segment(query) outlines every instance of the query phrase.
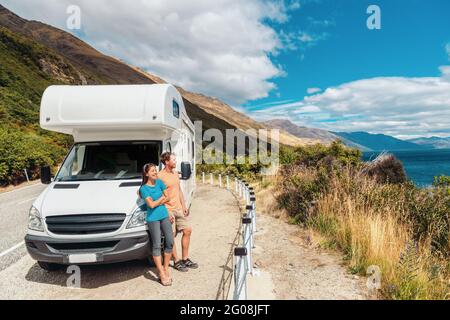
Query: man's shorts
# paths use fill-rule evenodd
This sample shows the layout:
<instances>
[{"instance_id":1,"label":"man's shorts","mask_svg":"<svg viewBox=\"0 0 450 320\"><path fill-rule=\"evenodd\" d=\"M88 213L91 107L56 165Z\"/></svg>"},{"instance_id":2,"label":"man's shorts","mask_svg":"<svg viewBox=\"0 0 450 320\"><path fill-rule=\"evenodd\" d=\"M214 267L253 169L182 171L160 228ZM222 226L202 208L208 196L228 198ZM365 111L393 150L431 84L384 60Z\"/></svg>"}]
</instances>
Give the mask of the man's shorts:
<instances>
[{"instance_id":1,"label":"man's shorts","mask_svg":"<svg viewBox=\"0 0 450 320\"><path fill-rule=\"evenodd\" d=\"M174 216L175 220L173 224L172 225L172 229L174 233L176 232L178 233L182 231L184 229L188 227L190 227L190 223L189 216L186 217L183 213L182 210L174 210L170 213Z\"/></svg>"}]
</instances>

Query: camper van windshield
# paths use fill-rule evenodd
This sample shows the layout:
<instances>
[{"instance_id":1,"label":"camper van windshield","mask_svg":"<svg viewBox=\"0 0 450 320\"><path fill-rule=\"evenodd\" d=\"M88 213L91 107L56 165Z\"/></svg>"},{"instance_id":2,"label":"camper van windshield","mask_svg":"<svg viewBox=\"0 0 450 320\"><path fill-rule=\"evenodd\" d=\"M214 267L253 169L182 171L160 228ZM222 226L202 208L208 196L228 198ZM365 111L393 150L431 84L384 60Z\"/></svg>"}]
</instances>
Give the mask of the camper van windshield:
<instances>
[{"instance_id":1,"label":"camper van windshield","mask_svg":"<svg viewBox=\"0 0 450 320\"><path fill-rule=\"evenodd\" d=\"M161 142L107 142L103 143L80 143L75 145L70 152L63 164L56 178L56 181L76 181L99 180L111 180L140 179L143 165L147 163L153 163L158 164L159 155L161 151Z\"/></svg>"}]
</instances>

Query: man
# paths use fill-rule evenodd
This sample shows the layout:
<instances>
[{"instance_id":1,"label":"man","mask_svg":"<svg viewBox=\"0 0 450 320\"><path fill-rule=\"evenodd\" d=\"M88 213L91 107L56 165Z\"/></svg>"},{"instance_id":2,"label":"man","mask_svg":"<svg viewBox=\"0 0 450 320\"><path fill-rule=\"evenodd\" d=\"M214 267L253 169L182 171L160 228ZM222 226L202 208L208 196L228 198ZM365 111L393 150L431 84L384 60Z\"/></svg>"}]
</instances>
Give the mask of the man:
<instances>
[{"instance_id":1,"label":"man","mask_svg":"<svg viewBox=\"0 0 450 320\"><path fill-rule=\"evenodd\" d=\"M166 186L169 200L166 204L169 214L174 217L173 229L174 233L174 239L180 231L182 235L181 243L182 247L182 259L178 259L177 253L175 244L173 247L174 268L179 271L186 272L190 268L194 269L198 268L198 264L189 259L189 247L192 230L189 219L189 211L186 207L178 173L175 169L176 167L176 158L174 154L169 152L165 152L161 156L160 162L165 166L158 174L158 178L162 180Z\"/></svg>"}]
</instances>

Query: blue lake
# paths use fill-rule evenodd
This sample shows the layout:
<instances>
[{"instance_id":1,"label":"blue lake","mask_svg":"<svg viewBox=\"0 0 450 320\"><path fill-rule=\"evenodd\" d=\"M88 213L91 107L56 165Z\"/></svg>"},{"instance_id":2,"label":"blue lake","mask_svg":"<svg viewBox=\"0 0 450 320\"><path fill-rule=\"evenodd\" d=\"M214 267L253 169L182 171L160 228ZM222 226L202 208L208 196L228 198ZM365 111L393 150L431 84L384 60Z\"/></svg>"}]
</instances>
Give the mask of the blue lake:
<instances>
[{"instance_id":1,"label":"blue lake","mask_svg":"<svg viewBox=\"0 0 450 320\"><path fill-rule=\"evenodd\" d=\"M410 179L417 185L422 187L432 185L435 176L446 175L450 176L450 149L432 149L434 150L408 151L388 151L395 155L403 164L409 179ZM381 152L365 152L363 155L363 160L368 161L375 158Z\"/></svg>"}]
</instances>

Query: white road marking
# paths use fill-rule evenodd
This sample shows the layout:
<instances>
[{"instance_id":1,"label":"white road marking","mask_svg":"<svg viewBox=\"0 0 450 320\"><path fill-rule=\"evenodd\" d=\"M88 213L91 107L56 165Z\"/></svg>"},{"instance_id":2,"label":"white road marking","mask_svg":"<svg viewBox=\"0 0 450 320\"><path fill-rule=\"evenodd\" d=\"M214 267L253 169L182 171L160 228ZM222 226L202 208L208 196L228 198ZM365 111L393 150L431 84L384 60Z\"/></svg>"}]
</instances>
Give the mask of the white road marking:
<instances>
[{"instance_id":1,"label":"white road marking","mask_svg":"<svg viewBox=\"0 0 450 320\"><path fill-rule=\"evenodd\" d=\"M25 200L22 201L17 203L18 205L28 202L32 200L34 200L38 197L35 197Z\"/></svg>"},{"instance_id":2,"label":"white road marking","mask_svg":"<svg viewBox=\"0 0 450 320\"><path fill-rule=\"evenodd\" d=\"M23 241L19 243L9 249L4 251L1 253L0 254L0 258L10 253L23 245L24 245L25 242Z\"/></svg>"},{"instance_id":3,"label":"white road marking","mask_svg":"<svg viewBox=\"0 0 450 320\"><path fill-rule=\"evenodd\" d=\"M0 196L11 193L16 192L30 188L37 186L42 186L42 184L41 183L38 183L28 186L23 187L13 190L5 192L0 193Z\"/></svg>"}]
</instances>

